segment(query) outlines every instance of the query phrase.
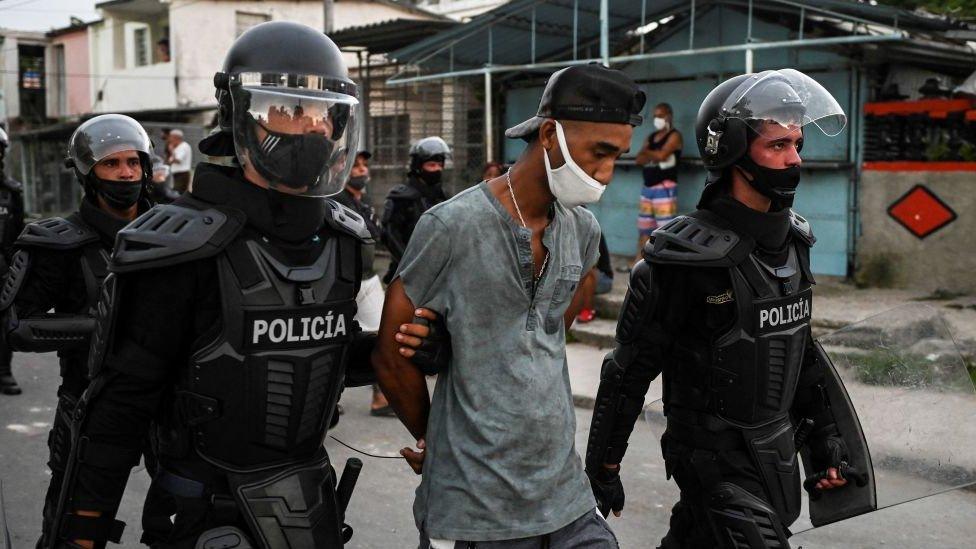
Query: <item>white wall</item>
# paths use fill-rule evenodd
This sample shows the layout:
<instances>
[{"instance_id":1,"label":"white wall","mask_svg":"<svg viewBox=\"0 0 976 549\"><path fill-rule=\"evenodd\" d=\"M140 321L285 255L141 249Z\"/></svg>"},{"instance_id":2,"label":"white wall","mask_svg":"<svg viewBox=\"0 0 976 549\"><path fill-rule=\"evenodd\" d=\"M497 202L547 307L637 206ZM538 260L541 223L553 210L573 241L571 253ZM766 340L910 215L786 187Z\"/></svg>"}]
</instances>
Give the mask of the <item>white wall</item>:
<instances>
[{"instance_id":1,"label":"white wall","mask_svg":"<svg viewBox=\"0 0 976 549\"><path fill-rule=\"evenodd\" d=\"M266 14L273 20L295 21L315 28L323 28L324 16L322 3L315 1L240 1L236 2L175 0L170 9L171 48L180 78L177 99L181 105L215 105L212 77L222 66L224 56L236 37L236 11ZM411 19L424 19L428 17L418 13L367 0L357 1L344 1L334 3L335 29L366 25L398 18ZM346 55L345 58L351 69L356 67L356 55Z\"/></svg>"},{"instance_id":2,"label":"white wall","mask_svg":"<svg viewBox=\"0 0 976 549\"><path fill-rule=\"evenodd\" d=\"M89 33L92 74L97 75L90 80L91 84L92 111L98 113L175 108L177 104L175 81L176 71L174 63L159 63L138 67L130 66L132 54L128 50L129 44L122 45L125 35L126 21L106 15L104 21L89 27Z\"/></svg>"},{"instance_id":3,"label":"white wall","mask_svg":"<svg viewBox=\"0 0 976 549\"><path fill-rule=\"evenodd\" d=\"M180 76L177 100L180 105L216 105L212 78L215 72L221 70L224 56L236 38L236 11L270 14L272 20L287 20L299 22L317 28L323 28L323 11L321 2L295 1L240 1L236 2L204 1L194 3L190 0L174 0L170 9L170 39L171 51L176 64L176 71ZM338 12L340 2L335 5Z\"/></svg>"}]
</instances>

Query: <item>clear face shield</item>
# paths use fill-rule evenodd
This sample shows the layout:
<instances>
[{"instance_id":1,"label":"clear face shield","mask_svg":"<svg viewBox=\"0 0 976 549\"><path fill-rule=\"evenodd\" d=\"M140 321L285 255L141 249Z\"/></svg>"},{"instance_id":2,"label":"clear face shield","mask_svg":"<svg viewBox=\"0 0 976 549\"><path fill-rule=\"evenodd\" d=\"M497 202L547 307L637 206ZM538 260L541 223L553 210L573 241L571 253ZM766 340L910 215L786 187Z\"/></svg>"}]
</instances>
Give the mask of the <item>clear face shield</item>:
<instances>
[{"instance_id":1,"label":"clear face shield","mask_svg":"<svg viewBox=\"0 0 976 549\"><path fill-rule=\"evenodd\" d=\"M761 135L775 139L786 133L803 129L811 124L829 137L837 136L846 126L847 118L843 110L831 94L817 82L808 76L793 69L763 71L753 75L742 83L726 100L721 111L727 118L738 118L748 122L751 128Z\"/></svg>"},{"instance_id":2,"label":"clear face shield","mask_svg":"<svg viewBox=\"0 0 976 549\"><path fill-rule=\"evenodd\" d=\"M360 103L356 97L355 84L313 76L267 75L245 73L232 76L230 87L234 113L233 136L237 156L243 165L250 164L276 190L289 194L316 197L328 196L341 191L353 165L359 141L359 119Z\"/></svg>"}]
</instances>

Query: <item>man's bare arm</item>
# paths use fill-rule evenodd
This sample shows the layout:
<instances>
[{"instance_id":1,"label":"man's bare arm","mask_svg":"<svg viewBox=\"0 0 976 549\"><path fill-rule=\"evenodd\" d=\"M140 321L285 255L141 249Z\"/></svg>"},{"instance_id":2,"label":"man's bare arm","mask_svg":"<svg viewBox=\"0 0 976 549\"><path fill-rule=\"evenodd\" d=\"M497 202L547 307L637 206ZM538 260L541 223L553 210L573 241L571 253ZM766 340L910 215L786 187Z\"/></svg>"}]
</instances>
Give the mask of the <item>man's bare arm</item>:
<instances>
[{"instance_id":1,"label":"man's bare arm","mask_svg":"<svg viewBox=\"0 0 976 549\"><path fill-rule=\"evenodd\" d=\"M411 323L417 309L405 293L401 279L397 278L387 289L381 322L378 332L377 344L372 356L372 362L379 384L393 409L411 434L418 440L425 436L429 411L429 394L424 374L414 365L406 355L407 350L401 350L403 334L399 333L402 325Z\"/></svg>"},{"instance_id":2,"label":"man's bare arm","mask_svg":"<svg viewBox=\"0 0 976 549\"><path fill-rule=\"evenodd\" d=\"M645 140L644 144L641 149L636 156L635 161L636 165L640 166L644 166L653 161L654 160L651 155L651 153L655 152L650 150L650 139Z\"/></svg>"},{"instance_id":3,"label":"man's bare arm","mask_svg":"<svg viewBox=\"0 0 976 549\"><path fill-rule=\"evenodd\" d=\"M668 159L670 156L683 147L683 141L680 135L676 132L670 135L660 150L647 150L647 157L654 162L662 162Z\"/></svg>"}]
</instances>

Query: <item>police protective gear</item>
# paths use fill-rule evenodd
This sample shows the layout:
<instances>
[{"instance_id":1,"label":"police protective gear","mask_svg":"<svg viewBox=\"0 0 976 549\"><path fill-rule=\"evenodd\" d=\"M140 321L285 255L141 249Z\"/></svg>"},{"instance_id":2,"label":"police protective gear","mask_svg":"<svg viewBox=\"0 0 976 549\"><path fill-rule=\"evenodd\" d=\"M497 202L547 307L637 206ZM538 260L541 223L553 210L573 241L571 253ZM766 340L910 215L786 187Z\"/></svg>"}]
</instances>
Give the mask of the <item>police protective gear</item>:
<instances>
[{"instance_id":1,"label":"police protective gear","mask_svg":"<svg viewBox=\"0 0 976 549\"><path fill-rule=\"evenodd\" d=\"M58 352L62 379L58 392L58 403L48 440L49 455L47 464L51 472L51 480L44 500L41 545L49 541L63 479L71 449L70 427L75 406L87 386L87 354L94 323L92 312L98 299L101 283L107 275L107 262L116 233L126 222L100 210L89 197L83 201L80 211L65 218L52 218L29 224L16 242L10 270L0 292L0 307L6 339L14 350L25 352Z\"/></svg>"},{"instance_id":2,"label":"police protective gear","mask_svg":"<svg viewBox=\"0 0 976 549\"><path fill-rule=\"evenodd\" d=\"M592 487L596 501L598 510L604 517L608 517L611 512L619 512L623 509L625 502L625 496L622 483L620 478L619 469L615 470L610 470L605 467L599 467L594 471L588 470L586 471Z\"/></svg>"},{"instance_id":3,"label":"police protective gear","mask_svg":"<svg viewBox=\"0 0 976 549\"><path fill-rule=\"evenodd\" d=\"M558 145L564 160L564 165L554 170L551 166L548 150L542 149L550 190L557 200L566 208L572 208L584 204L590 204L598 201L607 187L590 176L576 164L571 155L562 125L556 120L556 131Z\"/></svg>"},{"instance_id":4,"label":"police protective gear","mask_svg":"<svg viewBox=\"0 0 976 549\"><path fill-rule=\"evenodd\" d=\"M810 326L812 272L809 267L809 247L815 241L807 223L796 214L761 214L777 227L755 228L755 232L775 232L782 222L788 223L790 234L777 250L764 251L749 233L734 230L728 221L737 217L704 210L677 219L655 232L645 251L645 260L636 265L618 324L617 348L606 357L594 412L586 458L587 471L623 460L633 423L640 414L649 382L665 368L665 410L669 427L662 443L669 475L674 475L682 490L682 502L675 507L672 528L664 545L691 539L707 517L713 529L735 526L721 521L729 515L720 509L704 510L699 506L706 494L724 480L740 489L744 481L761 485L773 530L783 532L800 512L800 476L791 417L808 418L817 426L809 441L811 447L827 447L839 435L833 413L844 409L843 403L825 403L819 387L822 383L822 369L813 353ZM723 270L730 290L706 297L703 307L724 307L731 323L723 318L715 318L715 333L676 328L673 344L664 346L654 326L669 314L659 310L663 288L655 273L683 273L705 268L711 274ZM781 547L779 533L766 544L746 547ZM679 526L690 519L696 526L683 529ZM746 477L730 475L730 471L746 471ZM601 494L599 482L592 482L595 494ZM691 275L675 274L683 280Z\"/></svg>"},{"instance_id":5,"label":"police protective gear","mask_svg":"<svg viewBox=\"0 0 976 549\"><path fill-rule=\"evenodd\" d=\"M6 176L4 168L4 161L9 142L6 132L0 127L0 276L6 271L13 255L12 245L24 226L23 185L15 179ZM11 367L12 353L6 340L0 333L0 393L11 395L16 395L22 392L20 387L12 374Z\"/></svg>"},{"instance_id":6,"label":"police protective gear","mask_svg":"<svg viewBox=\"0 0 976 549\"><path fill-rule=\"evenodd\" d=\"M115 114L97 116L82 123L71 136L68 147L68 156L71 166L83 176L87 176L98 162L115 153L131 150L138 152L143 165L143 179L151 177L152 163L151 165L152 145L148 135L139 123L127 116Z\"/></svg>"},{"instance_id":7,"label":"police protective gear","mask_svg":"<svg viewBox=\"0 0 976 549\"><path fill-rule=\"evenodd\" d=\"M146 501L144 520L147 542L162 542L172 529L171 514L197 521L196 509L208 517L192 535L220 525L246 524L247 533L259 547L279 547L274 540L287 538L300 547L341 546L343 514L334 501L335 475L320 443L344 382L348 384L350 370L367 370L371 339L361 335L353 317L361 267L360 249L370 236L358 215L331 201L275 193L277 205L295 222L280 226L263 189L242 179L239 171L205 164L198 168L194 191L173 205L156 206L122 232L99 306L99 323L93 338L90 370L100 389L89 391L77 437L89 437L88 447L105 453L74 460L59 516L68 517L77 504L78 491L90 485L77 481L79 476L97 474L92 461L125 454L115 441L137 437L134 432L99 438L97 409L105 392L134 377L127 372L140 368L140 375L155 379L152 367L163 367L156 355L144 350L130 361L112 354L120 344L116 320L139 305L119 299L130 287L161 271L178 273L167 283L193 288L208 281L200 294L213 297L194 314L206 314L186 351L186 365L164 385L175 394L173 402L156 416L160 468ZM127 473L132 463L119 458L102 469ZM174 511L170 503L176 496L194 504ZM111 485L105 498L121 497L121 486ZM287 500L290 505L265 505L268 500ZM115 513L106 508L106 521Z\"/></svg>"},{"instance_id":8,"label":"police protective gear","mask_svg":"<svg viewBox=\"0 0 976 549\"><path fill-rule=\"evenodd\" d=\"M695 126L697 143L705 168L710 172L698 207L705 205L717 191L717 183L723 176L727 168L740 163L747 154L751 139L756 135L770 135L775 127L802 130L811 123L829 137L838 135L846 125L846 115L831 94L813 79L794 69L781 69L741 75L731 78L720 84L707 95L699 110ZM773 199L783 201L782 206L788 206L792 196L787 185L774 185L769 173L756 170L746 161L746 169L758 179L757 189ZM792 174L784 174L773 179L791 181ZM783 191L776 193L779 186Z\"/></svg>"},{"instance_id":9,"label":"police protective gear","mask_svg":"<svg viewBox=\"0 0 976 549\"><path fill-rule=\"evenodd\" d=\"M290 22L276 21L257 25L240 36L227 54L222 71L215 76L221 129L232 132L237 159L245 166L250 165L275 189L286 193L320 197L335 194L343 188L353 163L359 138L360 110L357 87L349 77L339 50L329 37L306 26ZM297 59L292 52L303 52Z\"/></svg>"},{"instance_id":10,"label":"police protective gear","mask_svg":"<svg viewBox=\"0 0 976 549\"><path fill-rule=\"evenodd\" d=\"M138 202L140 196L148 196L148 187L152 180L152 154L153 146L148 135L140 124L131 118L123 115L109 114L95 117L81 124L70 137L68 148L67 165L75 170L78 179L85 189L86 194L103 197L110 206L119 210L127 209ZM138 179L132 182L103 180L96 175L93 169L96 164L111 155L123 151L136 151L140 157L141 171Z\"/></svg>"},{"instance_id":11,"label":"police protective gear","mask_svg":"<svg viewBox=\"0 0 976 549\"><path fill-rule=\"evenodd\" d=\"M409 151L410 162L409 169L409 173L424 178L424 181L434 185L439 184L439 178L427 180L422 166L425 162L432 161L440 163L443 167L448 159L452 158L452 151L445 141L441 137L435 136L431 136L422 139L412 145ZM434 172L425 172L429 174Z\"/></svg>"}]
</instances>

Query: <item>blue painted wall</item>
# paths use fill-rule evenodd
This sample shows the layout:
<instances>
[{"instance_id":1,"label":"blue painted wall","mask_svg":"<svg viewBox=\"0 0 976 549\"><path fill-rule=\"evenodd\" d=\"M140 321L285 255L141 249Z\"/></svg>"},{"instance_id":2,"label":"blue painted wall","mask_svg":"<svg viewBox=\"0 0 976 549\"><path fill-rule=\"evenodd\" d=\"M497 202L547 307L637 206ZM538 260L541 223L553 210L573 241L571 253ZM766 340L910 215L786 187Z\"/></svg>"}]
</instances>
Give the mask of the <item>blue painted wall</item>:
<instances>
[{"instance_id":1,"label":"blue painted wall","mask_svg":"<svg viewBox=\"0 0 976 549\"><path fill-rule=\"evenodd\" d=\"M700 103L711 89L722 80L744 71L744 51L647 61L620 67L639 81L651 81L640 85L648 95L644 125L635 129L630 164L624 159L600 202L590 208L599 219L611 251L623 254L636 253L637 238L636 221L641 183L640 169L632 165L632 157L652 130L649 123L653 107L660 102L669 102L675 110L675 127L685 136L683 153L686 158L699 158L694 138L694 123ZM805 169L794 209L809 219L818 238L812 257L812 267L816 273L846 276L852 212L848 211L851 169ZM758 50L754 56L755 70L791 67L806 71L832 93L847 113L852 113L850 60L827 50ZM695 47L742 43L746 34L746 17L733 9L717 7L699 16L696 23ZM815 130L806 132L803 160L843 162L852 160L848 129L832 139ZM509 90L505 95L505 125L509 128L536 113L542 87ZM704 174L700 168L684 165L679 172L679 211L688 212L694 209L703 184ZM790 29L753 20L753 36L763 40L785 40L793 37ZM688 27L669 38L648 51L672 51L688 48ZM525 146L521 140L505 140L503 148L504 160L513 163Z\"/></svg>"}]
</instances>

